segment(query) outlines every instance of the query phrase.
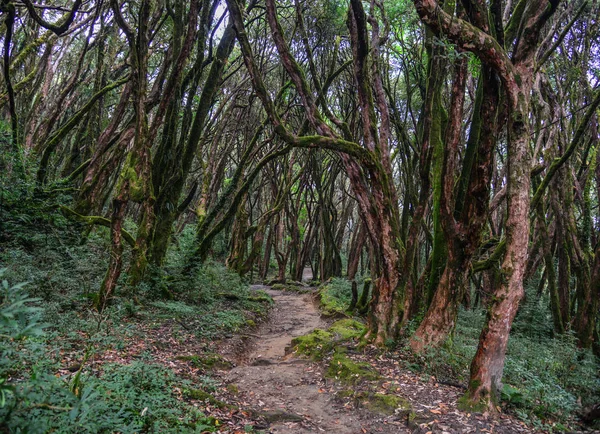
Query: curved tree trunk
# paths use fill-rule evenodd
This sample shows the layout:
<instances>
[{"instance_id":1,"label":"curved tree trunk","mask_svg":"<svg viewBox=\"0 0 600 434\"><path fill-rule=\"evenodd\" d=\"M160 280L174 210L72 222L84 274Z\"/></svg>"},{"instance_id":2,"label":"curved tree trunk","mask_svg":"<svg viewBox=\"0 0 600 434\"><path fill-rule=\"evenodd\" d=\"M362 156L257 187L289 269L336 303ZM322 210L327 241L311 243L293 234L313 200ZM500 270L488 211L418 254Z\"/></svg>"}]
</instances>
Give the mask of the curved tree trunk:
<instances>
[{"instance_id":1,"label":"curved tree trunk","mask_svg":"<svg viewBox=\"0 0 600 434\"><path fill-rule=\"evenodd\" d=\"M488 312L487 322L481 334L477 352L472 362L469 386L464 401L465 406L483 407L495 413L500 391L506 351L510 330L520 302L524 294L523 281L528 254L530 221L529 216L530 209L531 155L530 151L529 108L537 50L542 29L557 8L559 1L535 0L527 3L528 7L523 10L518 31L504 42L504 29L495 29L496 38L467 22L444 12L435 0L413 0L422 21L435 31L446 36L461 47L475 53L483 63L493 69L501 78L505 88L508 106L508 149L506 251L501 267L502 281L495 291L493 300ZM465 3L480 15L487 14L485 2L470 2ZM512 47L511 57L504 48L505 44ZM499 11L492 11L497 17Z\"/></svg>"}]
</instances>

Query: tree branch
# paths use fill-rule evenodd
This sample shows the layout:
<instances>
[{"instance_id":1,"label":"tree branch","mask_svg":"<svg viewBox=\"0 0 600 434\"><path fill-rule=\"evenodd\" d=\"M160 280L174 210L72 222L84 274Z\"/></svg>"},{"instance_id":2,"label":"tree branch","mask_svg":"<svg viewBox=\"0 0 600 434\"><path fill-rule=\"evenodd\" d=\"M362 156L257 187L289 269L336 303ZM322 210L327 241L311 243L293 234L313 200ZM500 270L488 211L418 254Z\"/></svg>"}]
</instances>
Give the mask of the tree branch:
<instances>
[{"instance_id":1,"label":"tree branch","mask_svg":"<svg viewBox=\"0 0 600 434\"><path fill-rule=\"evenodd\" d=\"M568 159L572 154L586 132L589 123L596 110L600 104L600 88L596 93L595 97L578 126L574 136L569 146L561 157L555 159L550 166L547 173L542 182L537 189L531 202L531 209L534 210L553 177L558 170Z\"/></svg>"},{"instance_id":2,"label":"tree branch","mask_svg":"<svg viewBox=\"0 0 600 434\"><path fill-rule=\"evenodd\" d=\"M29 0L22 0L26 7L31 17L41 26L53 32L58 36L60 36L67 31L69 27L73 21L78 10L82 3L82 0L76 0L74 4L72 9L59 20L59 24L53 24L46 21L39 15L35 9L35 5Z\"/></svg>"},{"instance_id":3,"label":"tree branch","mask_svg":"<svg viewBox=\"0 0 600 434\"><path fill-rule=\"evenodd\" d=\"M67 217L86 224L103 226L109 228L111 227L111 220L100 216L84 216L69 208L61 205L60 208L64 215ZM126 242L133 248L135 247L135 238L128 232L122 228L121 230L121 234Z\"/></svg>"}]
</instances>

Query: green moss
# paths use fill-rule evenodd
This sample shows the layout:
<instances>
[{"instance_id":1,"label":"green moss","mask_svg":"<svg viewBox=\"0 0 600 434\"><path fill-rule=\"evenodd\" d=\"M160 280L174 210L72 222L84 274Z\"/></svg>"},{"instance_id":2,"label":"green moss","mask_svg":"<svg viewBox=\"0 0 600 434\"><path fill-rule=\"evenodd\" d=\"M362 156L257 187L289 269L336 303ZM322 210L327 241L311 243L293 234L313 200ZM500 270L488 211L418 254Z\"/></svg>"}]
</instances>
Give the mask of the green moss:
<instances>
[{"instance_id":1,"label":"green moss","mask_svg":"<svg viewBox=\"0 0 600 434\"><path fill-rule=\"evenodd\" d=\"M298 354L303 354L311 357L316 360L321 360L325 353L333 349L334 337L331 333L321 329L315 329L314 331L306 335L294 338L291 343L294 351Z\"/></svg>"},{"instance_id":2,"label":"green moss","mask_svg":"<svg viewBox=\"0 0 600 434\"><path fill-rule=\"evenodd\" d=\"M233 367L232 363L225 359L219 355L214 353L208 353L200 355L182 356L178 356L177 359L184 361L189 361L193 366L204 369L229 369Z\"/></svg>"},{"instance_id":3,"label":"green moss","mask_svg":"<svg viewBox=\"0 0 600 434\"><path fill-rule=\"evenodd\" d=\"M228 392L234 395L238 395L239 393L239 388L236 384L230 383L232 384L228 384L227 387Z\"/></svg>"},{"instance_id":4,"label":"green moss","mask_svg":"<svg viewBox=\"0 0 600 434\"><path fill-rule=\"evenodd\" d=\"M342 353L336 353L331 360L329 367L325 375L330 378L334 378L344 383L355 384L363 380L370 381L374 381L380 378L379 373L369 364L361 362L355 362Z\"/></svg>"},{"instance_id":5,"label":"green moss","mask_svg":"<svg viewBox=\"0 0 600 434\"><path fill-rule=\"evenodd\" d=\"M274 303L272 297L267 294L266 292L262 291L256 291L255 295L249 296L247 298L248 301L260 303L264 303L272 305Z\"/></svg>"},{"instance_id":6,"label":"green moss","mask_svg":"<svg viewBox=\"0 0 600 434\"><path fill-rule=\"evenodd\" d=\"M142 202L146 195L147 188L140 178L138 172L137 174L136 166L139 162L139 157L133 152L128 155L127 160L119 176L119 182L117 187L117 191L121 190L123 184L128 183L129 185L129 190L130 200L134 202Z\"/></svg>"},{"instance_id":7,"label":"green moss","mask_svg":"<svg viewBox=\"0 0 600 434\"><path fill-rule=\"evenodd\" d=\"M359 338L366 333L367 329L365 325L358 321L351 319L342 319L332 324L328 331L333 334L338 336L343 340L349 340Z\"/></svg>"},{"instance_id":8,"label":"green moss","mask_svg":"<svg viewBox=\"0 0 600 434\"><path fill-rule=\"evenodd\" d=\"M350 319L344 319L335 322L328 330L316 329L312 332L306 335L295 338L291 342L293 350L298 354L303 354L311 357L315 360L321 360L326 353L331 351L335 348L335 352L345 352L345 348L335 344L359 338L366 332L366 326L358 321Z\"/></svg>"},{"instance_id":9,"label":"green moss","mask_svg":"<svg viewBox=\"0 0 600 434\"><path fill-rule=\"evenodd\" d=\"M349 315L346 312L351 300L351 283L345 279L334 278L321 286L318 293L319 298L320 310L324 316L339 316L346 317Z\"/></svg>"},{"instance_id":10,"label":"green moss","mask_svg":"<svg viewBox=\"0 0 600 434\"><path fill-rule=\"evenodd\" d=\"M346 398L354 398L356 392L352 389L344 389L337 392L336 391L336 396L343 399Z\"/></svg>"},{"instance_id":11,"label":"green moss","mask_svg":"<svg viewBox=\"0 0 600 434\"><path fill-rule=\"evenodd\" d=\"M219 408L227 408L231 406L219 400L212 395L202 390L198 389L184 389L183 392L186 397L190 399L207 402L212 405Z\"/></svg>"},{"instance_id":12,"label":"green moss","mask_svg":"<svg viewBox=\"0 0 600 434\"><path fill-rule=\"evenodd\" d=\"M375 393L361 391L357 391L350 389L344 389L336 393L337 397L343 399L351 399L357 407L363 407L375 413L385 415L402 414L414 418L412 407L409 401L396 395Z\"/></svg>"},{"instance_id":13,"label":"green moss","mask_svg":"<svg viewBox=\"0 0 600 434\"><path fill-rule=\"evenodd\" d=\"M250 319L248 319L247 321L246 319L246 324L250 327L254 327L256 326L256 322Z\"/></svg>"},{"instance_id":14,"label":"green moss","mask_svg":"<svg viewBox=\"0 0 600 434\"><path fill-rule=\"evenodd\" d=\"M482 413L484 412L489 408L486 402L482 400L477 402L470 400L467 393L458 399L457 404L458 409L465 412L473 412Z\"/></svg>"},{"instance_id":15,"label":"green moss","mask_svg":"<svg viewBox=\"0 0 600 434\"><path fill-rule=\"evenodd\" d=\"M390 415L399 413L408 414L412 412L411 404L405 399L396 395L389 395L376 393L374 394L368 394L364 402L364 406L371 411L377 413L384 415Z\"/></svg>"}]
</instances>

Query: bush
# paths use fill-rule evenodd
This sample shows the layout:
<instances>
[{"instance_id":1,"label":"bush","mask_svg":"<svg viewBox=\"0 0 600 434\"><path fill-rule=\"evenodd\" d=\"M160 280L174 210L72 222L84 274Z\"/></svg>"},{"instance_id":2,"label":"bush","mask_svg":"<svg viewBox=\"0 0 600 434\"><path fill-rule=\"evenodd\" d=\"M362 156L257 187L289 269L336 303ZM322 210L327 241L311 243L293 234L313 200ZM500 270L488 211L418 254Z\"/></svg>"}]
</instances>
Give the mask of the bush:
<instances>
[{"instance_id":1,"label":"bush","mask_svg":"<svg viewBox=\"0 0 600 434\"><path fill-rule=\"evenodd\" d=\"M319 291L321 306L324 313L330 315L338 313L344 313L348 308L351 302L352 295L351 288L351 282L346 279L338 278L334 278L325 283L320 287Z\"/></svg>"},{"instance_id":2,"label":"bush","mask_svg":"<svg viewBox=\"0 0 600 434\"><path fill-rule=\"evenodd\" d=\"M216 430L215 418L207 417L184 399L183 389L215 388L215 381L208 377L194 378L196 384L177 378L171 370L161 365L140 361L125 365L105 364L91 370L85 362L91 354L102 354L108 349L120 352L135 338L143 339L145 330L156 326L179 332L178 324L202 338L211 338L246 326L249 319L264 314L269 304L268 296L250 292L246 284L238 275L215 263L207 263L191 276L181 274L194 240L193 226L189 226L178 236L175 245L168 251L166 267L148 272L148 278L135 294L123 285L124 277L115 292L113 303L100 314L91 308L91 299L98 289L107 267L110 249L108 228L91 228L67 220L58 210L58 203L69 203L71 199L67 193L36 191L29 177L21 177L21 182L9 183L1 176L0 215L0 261L6 268L2 273L6 279L0 289L0 432L56 433L137 432L206 432ZM8 281L29 281L27 295L24 284L8 285ZM63 377L56 375L74 367L75 372ZM126 228L134 230L134 222L127 221ZM126 266L130 249L126 247L124 261Z\"/></svg>"},{"instance_id":3,"label":"bush","mask_svg":"<svg viewBox=\"0 0 600 434\"><path fill-rule=\"evenodd\" d=\"M50 432L67 433L77 432L82 433L115 432L129 433L148 432L202 432L215 430L214 422L196 408L178 399L178 391L189 386L188 382L178 380L171 371L162 366L138 361L128 365L105 365L101 376L83 376L76 387L48 374L36 374L19 383L14 394L0 414L9 430L17 432L42 433Z\"/></svg>"}]
</instances>

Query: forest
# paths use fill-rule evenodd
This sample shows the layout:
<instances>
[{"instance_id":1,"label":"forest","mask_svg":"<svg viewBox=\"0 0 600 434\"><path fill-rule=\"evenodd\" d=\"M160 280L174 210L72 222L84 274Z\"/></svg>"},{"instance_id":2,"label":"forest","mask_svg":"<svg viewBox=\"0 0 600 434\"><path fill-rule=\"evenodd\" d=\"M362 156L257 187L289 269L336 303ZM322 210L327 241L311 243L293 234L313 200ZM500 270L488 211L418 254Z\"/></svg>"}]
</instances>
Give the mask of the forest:
<instances>
[{"instance_id":1,"label":"forest","mask_svg":"<svg viewBox=\"0 0 600 434\"><path fill-rule=\"evenodd\" d=\"M13 433L246 433L463 433L582 432L600 429L600 1L589 0L0 0L0 281L0 432Z\"/></svg>"}]
</instances>

